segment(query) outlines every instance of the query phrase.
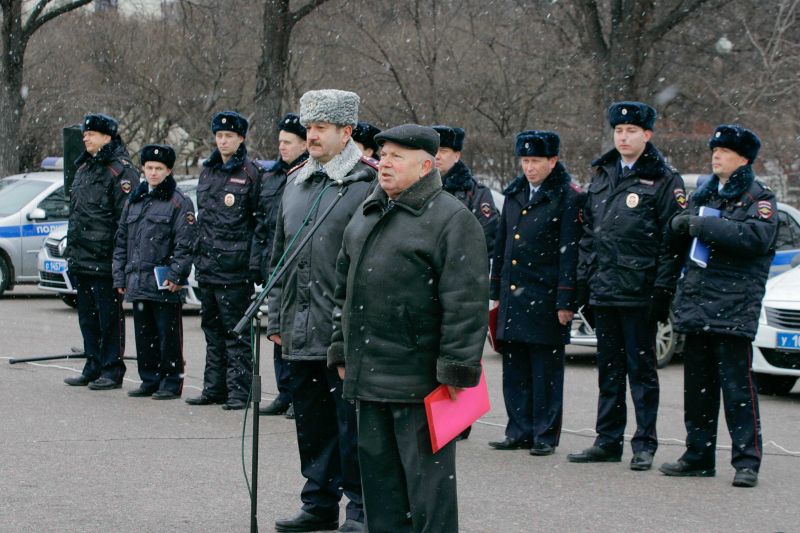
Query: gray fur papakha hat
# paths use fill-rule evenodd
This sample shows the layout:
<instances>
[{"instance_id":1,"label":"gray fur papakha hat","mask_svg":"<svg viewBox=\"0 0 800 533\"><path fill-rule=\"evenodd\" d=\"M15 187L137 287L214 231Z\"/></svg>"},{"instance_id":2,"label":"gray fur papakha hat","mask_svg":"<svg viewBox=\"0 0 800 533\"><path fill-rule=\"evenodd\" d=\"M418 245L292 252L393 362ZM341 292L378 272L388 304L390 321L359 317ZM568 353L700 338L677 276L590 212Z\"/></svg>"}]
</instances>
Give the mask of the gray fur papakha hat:
<instances>
[{"instance_id":1,"label":"gray fur papakha hat","mask_svg":"<svg viewBox=\"0 0 800 533\"><path fill-rule=\"evenodd\" d=\"M301 124L307 127L310 122L321 122L330 123L342 126L347 125L355 126L358 121L358 114L360 99L358 95L352 92L332 89L316 90L306 92L300 99L300 108L299 112Z\"/></svg>"}]
</instances>

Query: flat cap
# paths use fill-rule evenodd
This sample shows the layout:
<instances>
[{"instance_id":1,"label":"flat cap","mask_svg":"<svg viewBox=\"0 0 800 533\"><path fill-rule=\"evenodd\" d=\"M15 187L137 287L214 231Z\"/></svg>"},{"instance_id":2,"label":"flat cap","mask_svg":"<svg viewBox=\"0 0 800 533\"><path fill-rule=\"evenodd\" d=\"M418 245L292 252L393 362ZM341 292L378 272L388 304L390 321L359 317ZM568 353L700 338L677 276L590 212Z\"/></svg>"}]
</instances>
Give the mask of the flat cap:
<instances>
[{"instance_id":1,"label":"flat cap","mask_svg":"<svg viewBox=\"0 0 800 533\"><path fill-rule=\"evenodd\" d=\"M527 130L517 134L515 145L515 155L519 157L555 157L559 155L560 141L559 135L551 131Z\"/></svg>"},{"instance_id":2,"label":"flat cap","mask_svg":"<svg viewBox=\"0 0 800 533\"><path fill-rule=\"evenodd\" d=\"M462 151L464 146L465 132L462 128L444 125L433 125L432 128L438 132L440 136L440 147L445 148L450 148L456 151Z\"/></svg>"},{"instance_id":3,"label":"flat cap","mask_svg":"<svg viewBox=\"0 0 800 533\"><path fill-rule=\"evenodd\" d=\"M118 135L118 123L116 119L107 115L99 113L92 113L85 116L83 121L81 124L81 132L84 133L87 131L94 131L114 137L114 136Z\"/></svg>"},{"instance_id":4,"label":"flat cap","mask_svg":"<svg viewBox=\"0 0 800 533\"><path fill-rule=\"evenodd\" d=\"M757 156L761 146L761 141L756 133L741 126L733 124L724 124L717 127L709 142L709 146L712 150L716 147L722 147L730 149L749 160L750 164L754 162Z\"/></svg>"},{"instance_id":5,"label":"flat cap","mask_svg":"<svg viewBox=\"0 0 800 533\"><path fill-rule=\"evenodd\" d=\"M433 128L416 124L404 124L383 131L375 136L376 143L381 146L387 141L395 143L409 148L423 150L435 157L438 151L440 140L439 135Z\"/></svg>"},{"instance_id":6,"label":"flat cap","mask_svg":"<svg viewBox=\"0 0 800 533\"><path fill-rule=\"evenodd\" d=\"M656 110L652 107L644 103L632 101L624 101L611 104L608 109L608 119L611 127L613 128L621 124L630 124L641 127L646 130L652 130L654 126L657 116Z\"/></svg>"},{"instance_id":7,"label":"flat cap","mask_svg":"<svg viewBox=\"0 0 800 533\"><path fill-rule=\"evenodd\" d=\"M354 127L357 123L360 100L359 96L353 92L331 89L307 91L300 99L300 109L299 114L301 124L307 127L309 123L316 122L330 123L341 126L350 125Z\"/></svg>"},{"instance_id":8,"label":"flat cap","mask_svg":"<svg viewBox=\"0 0 800 533\"><path fill-rule=\"evenodd\" d=\"M278 128L279 132L280 130L295 134L305 140L307 135L306 129L300 122L299 116L293 113L288 113L280 122Z\"/></svg>"},{"instance_id":9,"label":"flat cap","mask_svg":"<svg viewBox=\"0 0 800 533\"><path fill-rule=\"evenodd\" d=\"M246 118L234 111L222 111L213 116L211 125L212 133L216 133L219 131L231 131L245 137L248 129L248 122Z\"/></svg>"},{"instance_id":10,"label":"flat cap","mask_svg":"<svg viewBox=\"0 0 800 533\"><path fill-rule=\"evenodd\" d=\"M146 162L151 161L162 163L171 170L174 166L176 155L174 150L171 146L162 144L150 144L145 146L141 149L140 156L141 163L143 166Z\"/></svg>"}]
</instances>

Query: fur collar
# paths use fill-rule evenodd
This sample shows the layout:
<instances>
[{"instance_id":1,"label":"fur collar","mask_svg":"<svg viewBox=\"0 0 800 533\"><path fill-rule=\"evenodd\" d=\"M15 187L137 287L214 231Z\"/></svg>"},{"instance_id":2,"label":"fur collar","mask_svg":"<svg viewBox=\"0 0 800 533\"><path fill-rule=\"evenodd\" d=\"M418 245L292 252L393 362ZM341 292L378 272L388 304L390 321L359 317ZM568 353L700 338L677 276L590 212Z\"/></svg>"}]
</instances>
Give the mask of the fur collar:
<instances>
[{"instance_id":1,"label":"fur collar","mask_svg":"<svg viewBox=\"0 0 800 533\"><path fill-rule=\"evenodd\" d=\"M89 163L101 165L107 165L114 160L119 158L130 159L129 153L119 137L115 137L108 143L101 148L94 157L85 150L80 157L75 160L76 167L79 167L85 163Z\"/></svg>"},{"instance_id":2,"label":"fur collar","mask_svg":"<svg viewBox=\"0 0 800 533\"><path fill-rule=\"evenodd\" d=\"M443 186L444 190L450 192L471 190L474 185L474 180L471 174L471 171L463 161L459 160L453 166L442 178Z\"/></svg>"},{"instance_id":3,"label":"fur collar","mask_svg":"<svg viewBox=\"0 0 800 533\"><path fill-rule=\"evenodd\" d=\"M335 180L341 179L345 177L361 159L361 152L351 137L348 141L344 149L326 164L322 164L313 157L309 156L307 162L298 172L293 182L298 185L304 182L315 172L320 171L326 174L330 179Z\"/></svg>"},{"instance_id":4,"label":"fur collar","mask_svg":"<svg viewBox=\"0 0 800 533\"><path fill-rule=\"evenodd\" d=\"M434 169L400 194L394 202L395 206L403 208L418 216L428 209L431 199L435 193L442 190L442 181L438 170ZM389 200L388 195L379 185L363 204L363 210L365 214L370 210L376 208L381 209L385 209Z\"/></svg>"},{"instance_id":5,"label":"fur collar","mask_svg":"<svg viewBox=\"0 0 800 533\"><path fill-rule=\"evenodd\" d=\"M751 165L747 164L738 168L730 177L721 190L718 189L719 181L718 176L714 175L708 180L694 193L693 198L696 204L701 205L705 205L715 194L724 200L733 200L738 198L745 192L749 190L755 178Z\"/></svg>"},{"instance_id":6,"label":"fur collar","mask_svg":"<svg viewBox=\"0 0 800 533\"><path fill-rule=\"evenodd\" d=\"M667 164L662 155L655 147L652 143L648 142L643 153L636 161L633 167L633 171L640 177L653 178L659 178L671 172L670 168ZM619 152L615 149L613 149L592 162L592 166L597 168L604 167L608 173L619 164L621 158Z\"/></svg>"},{"instance_id":7,"label":"fur collar","mask_svg":"<svg viewBox=\"0 0 800 533\"><path fill-rule=\"evenodd\" d=\"M244 141L240 146L235 154L231 156L227 162L223 163L221 155L218 149L214 150L211 155L203 164L206 167L218 169L227 173L232 173L240 169L244 164L247 157L247 151Z\"/></svg>"},{"instance_id":8,"label":"fur collar","mask_svg":"<svg viewBox=\"0 0 800 533\"><path fill-rule=\"evenodd\" d=\"M308 152L304 152L300 156L290 163L285 163L279 156L275 163L270 167L269 171L273 173L287 173L291 169L303 162L309 157Z\"/></svg>"},{"instance_id":9,"label":"fur collar","mask_svg":"<svg viewBox=\"0 0 800 533\"><path fill-rule=\"evenodd\" d=\"M159 200L167 201L171 198L177 187L176 182L171 174L169 174L166 179L162 182L151 192L149 192L149 186L145 178L143 179L131 195L130 200L131 203L135 203L145 198L148 194L152 197Z\"/></svg>"},{"instance_id":10,"label":"fur collar","mask_svg":"<svg viewBox=\"0 0 800 533\"><path fill-rule=\"evenodd\" d=\"M542 183L540 190L543 193L551 200L561 194L566 187L568 187L571 181L571 177L562 163L559 160L549 175ZM524 175L514 179L506 188L503 192L505 196L509 197L523 190L527 193L529 190L529 183Z\"/></svg>"}]
</instances>

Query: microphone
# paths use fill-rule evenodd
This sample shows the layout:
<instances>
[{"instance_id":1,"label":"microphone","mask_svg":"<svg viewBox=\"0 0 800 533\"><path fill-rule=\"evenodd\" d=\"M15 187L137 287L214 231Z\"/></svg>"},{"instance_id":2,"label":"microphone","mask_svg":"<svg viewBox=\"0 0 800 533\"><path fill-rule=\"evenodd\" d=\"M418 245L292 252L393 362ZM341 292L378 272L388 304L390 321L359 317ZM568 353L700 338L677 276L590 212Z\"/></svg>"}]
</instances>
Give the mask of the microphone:
<instances>
[{"instance_id":1,"label":"microphone","mask_svg":"<svg viewBox=\"0 0 800 533\"><path fill-rule=\"evenodd\" d=\"M353 174L343 177L345 178L333 180L340 186L344 186L355 183L360 182L368 182L373 181L374 177L371 171L366 169L363 169Z\"/></svg>"}]
</instances>

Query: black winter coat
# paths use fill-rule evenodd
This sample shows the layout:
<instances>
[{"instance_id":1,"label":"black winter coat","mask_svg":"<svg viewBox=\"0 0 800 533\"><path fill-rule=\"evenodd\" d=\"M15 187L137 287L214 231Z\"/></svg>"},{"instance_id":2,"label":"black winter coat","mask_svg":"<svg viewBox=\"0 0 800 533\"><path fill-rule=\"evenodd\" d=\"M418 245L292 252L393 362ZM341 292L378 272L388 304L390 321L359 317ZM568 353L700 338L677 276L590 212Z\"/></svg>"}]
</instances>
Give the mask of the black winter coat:
<instances>
[{"instance_id":1,"label":"black winter coat","mask_svg":"<svg viewBox=\"0 0 800 533\"><path fill-rule=\"evenodd\" d=\"M75 161L77 168L70 197L70 210L65 255L70 273L112 277L112 260L118 223L126 200L131 192L139 183L139 171L132 165L128 151L117 136L93 157L86 151Z\"/></svg>"},{"instance_id":2,"label":"black winter coat","mask_svg":"<svg viewBox=\"0 0 800 533\"><path fill-rule=\"evenodd\" d=\"M296 258L284 277L270 291L268 300L269 318L267 335L280 333L282 341L282 355L285 360L324 361L331 341L332 319L334 304L333 296L336 283L336 259L342 244L342 236L349 221L372 190L373 183L359 182L341 188L333 184L332 178L339 178L365 170L376 176L376 169L361 154L353 142L352 148L346 148L346 154L338 156L328 164L338 168L341 175L331 176L319 170L301 180L297 179L305 166L313 164L311 158L288 177L278 214L270 270L274 271L293 239L296 246L304 238L317 219L336 198L341 189L344 194L309 243ZM304 228L302 222L311 209L311 216ZM316 207L312 208L323 189L326 189Z\"/></svg>"},{"instance_id":3,"label":"black winter coat","mask_svg":"<svg viewBox=\"0 0 800 533\"><path fill-rule=\"evenodd\" d=\"M262 175L261 191L258 212L258 223L255 229L255 238L254 243L255 251L260 257L261 276L267 281L269 274L269 267L278 211L283 191L285 187L288 172L308 158L309 153L305 152L293 162L288 164L279 159Z\"/></svg>"},{"instance_id":4,"label":"black winter coat","mask_svg":"<svg viewBox=\"0 0 800 533\"><path fill-rule=\"evenodd\" d=\"M442 177L443 189L456 197L475 215L483 230L486 241L489 261L492 257L499 223L499 213L497 209L490 189L474 179L468 166L460 160Z\"/></svg>"},{"instance_id":5,"label":"black winter coat","mask_svg":"<svg viewBox=\"0 0 800 533\"><path fill-rule=\"evenodd\" d=\"M477 386L481 372L481 358L487 330L488 272L484 239L475 218L461 203L442 191L439 173L435 169L399 195L390 207L385 191L378 187L354 215L346 230L336 266L337 282L335 297L334 328L328 359L329 367L345 364L344 397L363 400L418 403L440 383L460 387Z\"/></svg>"},{"instance_id":6,"label":"black winter coat","mask_svg":"<svg viewBox=\"0 0 800 533\"><path fill-rule=\"evenodd\" d=\"M676 216L690 218L690 235L670 235L673 245L681 251L681 258L686 260L684 273L679 282L674 308L676 330L685 333L711 332L754 339L769 269L775 253L778 222L776 201L772 192L754 178L751 167L747 165L737 170L722 189L718 191L719 180L715 175L691 196L688 209ZM687 258L693 236L711 247L706 269ZM697 216L701 205L721 210L720 218Z\"/></svg>"},{"instance_id":7,"label":"black winter coat","mask_svg":"<svg viewBox=\"0 0 800 533\"><path fill-rule=\"evenodd\" d=\"M660 153L651 143L647 143L646 149L635 163L630 176L624 179L620 178L620 156L615 148L592 163L595 173L588 190L588 197L583 210L584 233L580 243L578 280L588 284L590 291L590 304L600 306L644 306L649 305L654 286L669 292L674 292L681 261L670 249L666 236L669 221L679 211L685 208L686 200L683 181L679 174L666 163Z\"/></svg>"},{"instance_id":8,"label":"black winter coat","mask_svg":"<svg viewBox=\"0 0 800 533\"><path fill-rule=\"evenodd\" d=\"M246 145L242 144L237 152L227 162L223 162L217 149L205 163L197 185L198 237L195 258L196 278L199 283L219 285L249 282L253 277L250 271L260 271L260 249L253 245L261 183L261 170L247 156Z\"/></svg>"},{"instance_id":9,"label":"black winter coat","mask_svg":"<svg viewBox=\"0 0 800 533\"><path fill-rule=\"evenodd\" d=\"M116 244L113 263L114 287L126 288L125 298L129 301L144 300L177 303L181 301L181 293L157 289L154 266L169 266L168 279L176 284L188 277L191 268L197 228L193 202L179 190L173 177L170 175L150 193L146 179L142 181L130 197L123 211L116 237Z\"/></svg>"},{"instance_id":10,"label":"black winter coat","mask_svg":"<svg viewBox=\"0 0 800 533\"><path fill-rule=\"evenodd\" d=\"M575 310L575 282L578 257L578 244L583 230L578 219L587 195L571 182L571 177L559 161L530 201L529 196L529 184L525 176L519 176L503 191L506 198L502 212L491 276L490 294L491 300L499 300L497 337L499 341L554 345L569 343L569 326L562 326L557 319L557 310Z\"/></svg>"}]
</instances>

